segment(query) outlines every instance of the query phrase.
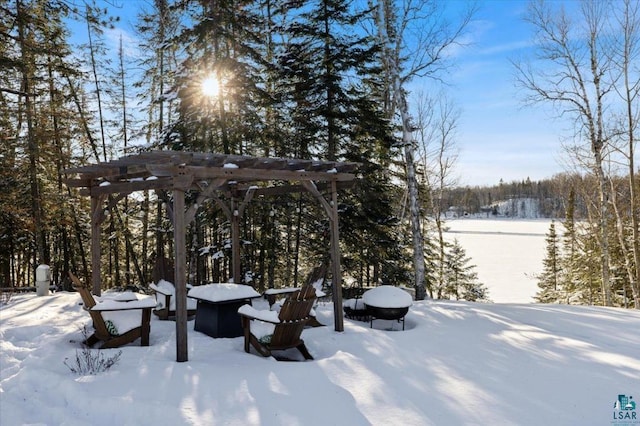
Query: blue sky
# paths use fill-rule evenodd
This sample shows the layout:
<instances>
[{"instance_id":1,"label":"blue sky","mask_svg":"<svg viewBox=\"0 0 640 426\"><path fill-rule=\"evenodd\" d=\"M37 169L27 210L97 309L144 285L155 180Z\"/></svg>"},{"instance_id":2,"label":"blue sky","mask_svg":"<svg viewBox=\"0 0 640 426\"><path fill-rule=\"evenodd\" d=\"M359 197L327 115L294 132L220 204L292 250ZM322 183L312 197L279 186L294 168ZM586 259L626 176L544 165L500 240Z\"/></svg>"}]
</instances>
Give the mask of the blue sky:
<instances>
[{"instance_id":1,"label":"blue sky","mask_svg":"<svg viewBox=\"0 0 640 426\"><path fill-rule=\"evenodd\" d=\"M459 185L497 185L501 179L507 182L529 178L533 180L548 178L563 170L562 161L561 136L567 133L570 124L557 121L546 106L525 107L522 101L525 94L515 86L514 70L509 60L527 52L531 48L532 29L523 19L528 4L528 0L486 0L478 2L480 7L464 40L470 44L465 48L458 51L454 66L448 75L446 93L461 110L456 142L459 151L454 173ZM112 4L123 4L124 8L110 7L112 14L121 16L120 30L107 35L116 44L119 33L131 34L132 23L137 9L149 4L149 0L111 0ZM466 6L467 2L463 0L444 2L453 9ZM411 85L419 91L424 82L413 81ZM135 46L135 41L131 40L125 44L130 48Z\"/></svg>"},{"instance_id":2,"label":"blue sky","mask_svg":"<svg viewBox=\"0 0 640 426\"><path fill-rule=\"evenodd\" d=\"M456 59L457 63L450 76L451 86L447 88L447 93L462 110L458 130L457 145L459 149L458 161L454 171L461 185L495 185L502 179L507 182L529 178L536 180L547 178L563 171L562 161L561 136L566 133L569 123L557 121L547 106L525 107L523 101L525 93L515 85L514 70L509 60L526 53L531 49L532 29L523 19L526 12L528 1L508 0L488 0L480 3L480 8L470 28L468 40L471 44L461 51Z\"/></svg>"}]
</instances>

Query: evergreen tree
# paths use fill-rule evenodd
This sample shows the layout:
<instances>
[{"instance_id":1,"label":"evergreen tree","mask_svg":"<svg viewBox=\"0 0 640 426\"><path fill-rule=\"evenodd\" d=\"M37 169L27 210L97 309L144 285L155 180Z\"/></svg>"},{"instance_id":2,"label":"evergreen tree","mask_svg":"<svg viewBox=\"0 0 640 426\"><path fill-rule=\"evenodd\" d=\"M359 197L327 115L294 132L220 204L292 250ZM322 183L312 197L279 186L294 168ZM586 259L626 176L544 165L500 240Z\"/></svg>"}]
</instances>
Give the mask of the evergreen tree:
<instances>
[{"instance_id":1,"label":"evergreen tree","mask_svg":"<svg viewBox=\"0 0 640 426\"><path fill-rule=\"evenodd\" d=\"M562 247L561 268L562 272L561 279L561 287L564 294L561 300L566 303L570 303L570 299L576 290L577 279L576 278L576 272L578 269L577 259L578 255L578 246L575 222L575 191L572 186L569 191L565 216L565 220L562 223L564 230L562 240Z\"/></svg>"},{"instance_id":2,"label":"evergreen tree","mask_svg":"<svg viewBox=\"0 0 640 426\"><path fill-rule=\"evenodd\" d=\"M138 17L136 28L140 41L140 56L136 59L141 72L140 80L135 85L138 89L138 98L146 117L143 124L143 133L146 143L153 146L158 144L163 138L165 130L176 120L176 102L167 93L174 84L178 59L175 39L179 30L178 15L175 9L170 8L168 0L154 0L149 10L143 9Z\"/></svg>"},{"instance_id":3,"label":"evergreen tree","mask_svg":"<svg viewBox=\"0 0 640 426\"><path fill-rule=\"evenodd\" d=\"M403 263L403 246L398 234L398 221L391 203L393 188L389 167L391 159L392 130L379 104L371 100L377 99L375 86L370 84L376 73L371 69L376 47L369 38L360 35L354 25L358 18L352 3L327 0L319 0L301 4L287 4L277 12L286 17L278 61L281 78L277 86L278 100L284 112L281 116L290 118L283 134L289 141L283 140L276 143L276 152L303 158L356 161L361 164L361 176L352 191L342 194L340 207L341 237L345 245L343 266L362 284L393 283L407 282L406 267ZM304 239L301 247L311 253L326 252L326 247L314 247L314 239ZM329 227L325 219L320 219L324 226L316 231L318 235L323 235Z\"/></svg>"},{"instance_id":4,"label":"evergreen tree","mask_svg":"<svg viewBox=\"0 0 640 426\"><path fill-rule=\"evenodd\" d=\"M141 136L148 146L157 148L163 145L163 141L172 141L172 136L168 131L178 119L177 107L178 102L168 93L175 83L178 59L178 47L176 39L180 27L178 10L169 6L169 0L153 0L148 9L142 9L138 18L136 26L140 41L137 63L140 70L140 78L135 84L138 99L144 114L141 125ZM144 201L141 205L142 212L140 252L148 257L142 262L143 275L148 278L149 272L158 260L166 258L170 248L166 236L169 227L162 206L162 201L145 190ZM148 231L155 228L154 234Z\"/></svg>"},{"instance_id":5,"label":"evergreen tree","mask_svg":"<svg viewBox=\"0 0 640 426\"><path fill-rule=\"evenodd\" d=\"M79 85L79 67L72 58L64 21L73 12L65 1L21 0L17 1L0 1L0 64L0 116L1 126L0 149L2 156L2 182L8 186L0 198L1 223L0 238L3 247L0 251L0 282L17 285L32 283L34 268L41 262L53 266L53 282L58 285L60 274L68 271L75 250L82 252L81 239L74 245L70 236L80 229L70 206L67 191L62 182L61 170L69 166L73 143L79 140L76 132L78 125L70 95L70 80Z\"/></svg>"},{"instance_id":6,"label":"evergreen tree","mask_svg":"<svg viewBox=\"0 0 640 426\"><path fill-rule=\"evenodd\" d=\"M173 92L179 99L179 120L173 124L165 142L171 148L235 154L255 155L262 139L260 130L264 128L264 119L259 108L265 95L262 79L265 57L264 40L262 36L263 20L253 2L242 0L223 2L213 2L206 0L184 0L177 3L178 10L189 15L191 25L183 27L175 40L188 54L180 63ZM203 90L203 85L209 85L209 93Z\"/></svg>"},{"instance_id":7,"label":"evergreen tree","mask_svg":"<svg viewBox=\"0 0 640 426\"><path fill-rule=\"evenodd\" d=\"M392 183L392 176L387 165L390 160L390 130L373 103L364 100L361 107L370 109L361 111L359 123L354 129L352 146L346 156L346 160L359 162L362 178L357 181L353 189L345 193L341 213L341 234L349 260L345 266L353 266L353 273L360 283L367 285L409 283L411 279L405 256L407 246L401 232L400 220L394 213L396 209L393 203L393 195L397 190Z\"/></svg>"},{"instance_id":8,"label":"evergreen tree","mask_svg":"<svg viewBox=\"0 0 640 426\"><path fill-rule=\"evenodd\" d=\"M375 47L369 38L360 34L355 25L359 18L351 2L335 0L315 0L303 3L297 3L286 12L294 18L285 26L285 37L287 41L280 59L280 63L288 96L285 104L291 107L290 115L293 119L294 138L298 141L296 156L306 158L310 155L333 161L344 159L353 140L353 126L367 119L362 115L372 110L371 105L364 106L365 88L357 82L372 64ZM375 110L374 117L382 117Z\"/></svg>"},{"instance_id":9,"label":"evergreen tree","mask_svg":"<svg viewBox=\"0 0 640 426\"><path fill-rule=\"evenodd\" d=\"M536 293L535 300L540 303L556 303L563 299L560 284L562 280L561 269L562 260L559 249L559 239L556 233L554 220L552 221L545 239L546 243L546 254L543 260L543 272L537 276L539 291Z\"/></svg>"},{"instance_id":10,"label":"evergreen tree","mask_svg":"<svg viewBox=\"0 0 640 426\"><path fill-rule=\"evenodd\" d=\"M445 270L446 280L446 286L443 295L446 298L454 298L457 300L480 301L488 301L488 291L484 285L478 281L478 277L475 271L475 265L469 265L471 259L467 256L465 251L456 238L452 244L447 254Z\"/></svg>"},{"instance_id":11,"label":"evergreen tree","mask_svg":"<svg viewBox=\"0 0 640 426\"><path fill-rule=\"evenodd\" d=\"M602 292L600 276L599 245L597 237L598 233L597 225L593 225L585 222L580 229L577 229L577 249L573 271L574 277L573 285L575 289L568 295L570 304L598 305L603 303L604 298Z\"/></svg>"}]
</instances>

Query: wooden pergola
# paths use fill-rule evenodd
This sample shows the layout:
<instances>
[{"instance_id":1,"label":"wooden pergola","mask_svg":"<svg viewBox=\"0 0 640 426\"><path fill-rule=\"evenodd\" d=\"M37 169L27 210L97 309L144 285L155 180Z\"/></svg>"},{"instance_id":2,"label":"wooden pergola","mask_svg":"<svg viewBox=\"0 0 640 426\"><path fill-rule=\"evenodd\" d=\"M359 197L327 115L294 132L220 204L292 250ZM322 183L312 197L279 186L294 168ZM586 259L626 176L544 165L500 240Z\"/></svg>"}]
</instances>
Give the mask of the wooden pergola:
<instances>
[{"instance_id":1,"label":"wooden pergola","mask_svg":"<svg viewBox=\"0 0 640 426\"><path fill-rule=\"evenodd\" d=\"M173 201L166 206L174 228L176 307L176 334L177 362L188 361L187 340L186 273L186 227L194 220L198 207L211 198L224 213L231 224L233 278L235 282L241 282L240 245L240 220L247 205L255 195L276 195L291 192L308 191L319 201L328 216L330 224L330 245L335 331L343 331L343 324L337 192L340 187L352 184L356 176L352 173L358 168L358 163L258 157L177 151L154 151L122 157L116 160L68 169L63 172L69 177L64 182L70 187L81 188L81 195L91 196L91 252L92 266L91 279L94 293L99 295L101 290L100 243L101 235L100 226L105 218L105 203L108 210L130 193L147 190L172 191ZM185 206L185 193L190 191L196 194L196 201L189 206ZM274 181L284 181L282 185L272 186Z\"/></svg>"}]
</instances>

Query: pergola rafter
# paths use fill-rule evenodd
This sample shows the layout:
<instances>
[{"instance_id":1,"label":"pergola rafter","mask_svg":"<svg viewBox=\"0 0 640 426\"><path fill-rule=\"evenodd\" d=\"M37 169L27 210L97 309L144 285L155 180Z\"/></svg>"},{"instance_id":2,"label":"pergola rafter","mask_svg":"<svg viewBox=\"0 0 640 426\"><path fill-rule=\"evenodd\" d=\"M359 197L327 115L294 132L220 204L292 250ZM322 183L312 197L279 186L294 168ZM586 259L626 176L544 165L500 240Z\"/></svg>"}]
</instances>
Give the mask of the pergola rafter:
<instances>
[{"instance_id":1,"label":"pergola rafter","mask_svg":"<svg viewBox=\"0 0 640 426\"><path fill-rule=\"evenodd\" d=\"M212 199L221 209L231 224L233 277L235 282L241 282L240 245L240 220L246 207L255 196L276 195L294 192L308 191L320 202L329 219L331 232L331 256L335 330L343 332L343 324L337 195L338 188L353 184L358 163L258 157L176 151L153 151L123 157L112 161L66 169L65 183L70 187L80 188L80 194L91 197L91 222L92 284L94 293L99 295L101 290L100 259L100 225L104 219L104 203L109 199L108 209L129 193L146 190L173 191L173 206L167 206L174 227L176 307L176 341L178 362L187 361L186 256L185 228L194 220L197 209L206 199ZM187 208L184 193L189 191L197 193L196 202ZM272 186L273 181L284 181L284 185ZM221 199L220 194L225 194L229 204ZM328 200L323 193L328 192Z\"/></svg>"}]
</instances>

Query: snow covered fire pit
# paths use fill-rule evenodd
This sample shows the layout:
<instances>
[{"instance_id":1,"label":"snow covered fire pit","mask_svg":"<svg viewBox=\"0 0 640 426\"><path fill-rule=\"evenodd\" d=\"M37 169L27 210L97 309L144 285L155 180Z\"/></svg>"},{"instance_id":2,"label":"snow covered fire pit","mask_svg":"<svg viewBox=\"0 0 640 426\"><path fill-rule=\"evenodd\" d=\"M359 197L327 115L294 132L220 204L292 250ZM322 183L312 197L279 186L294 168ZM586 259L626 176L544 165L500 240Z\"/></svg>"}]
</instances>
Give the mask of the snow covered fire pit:
<instances>
[{"instance_id":1,"label":"snow covered fire pit","mask_svg":"<svg viewBox=\"0 0 640 426\"><path fill-rule=\"evenodd\" d=\"M388 285L384 285L364 292L363 301L370 316L370 325L373 326L373 319L396 320L403 323L403 331L405 328L405 317L408 312L409 308L412 304L412 297L406 292L396 287Z\"/></svg>"}]
</instances>

